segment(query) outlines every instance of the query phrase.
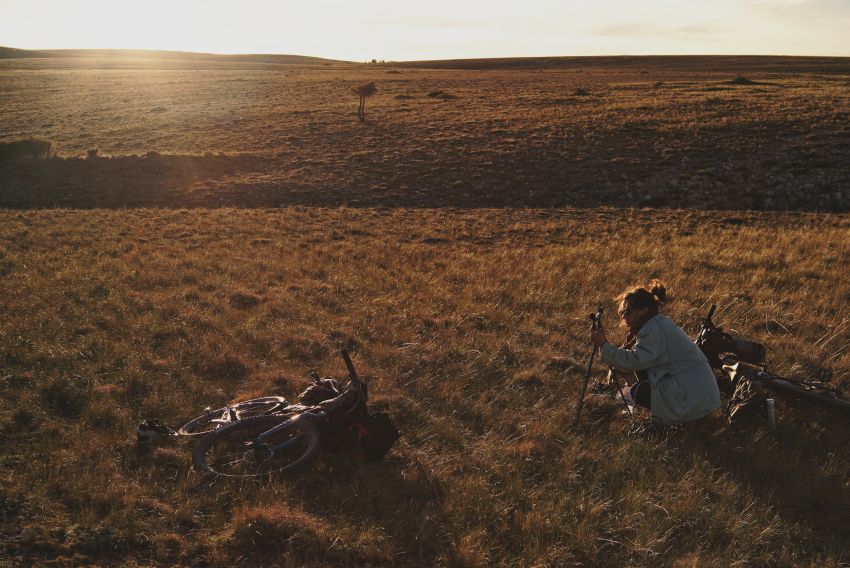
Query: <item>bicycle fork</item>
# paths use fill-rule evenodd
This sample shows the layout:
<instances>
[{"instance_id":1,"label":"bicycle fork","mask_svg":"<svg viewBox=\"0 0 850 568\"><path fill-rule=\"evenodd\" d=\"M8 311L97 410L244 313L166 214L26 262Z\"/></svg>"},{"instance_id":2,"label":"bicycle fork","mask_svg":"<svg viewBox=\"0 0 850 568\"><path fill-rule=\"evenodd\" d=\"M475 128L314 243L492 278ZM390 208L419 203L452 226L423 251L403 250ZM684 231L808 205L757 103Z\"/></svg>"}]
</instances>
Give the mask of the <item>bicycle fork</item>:
<instances>
[{"instance_id":1,"label":"bicycle fork","mask_svg":"<svg viewBox=\"0 0 850 568\"><path fill-rule=\"evenodd\" d=\"M257 436L255 439L248 443L248 448L244 455L246 461L262 462L272 460L277 453L284 450L298 442L301 437L297 435L275 446L270 446L264 442L264 440L277 433L289 427L298 420L305 420L306 414L297 414ZM310 413L311 418L319 415Z\"/></svg>"}]
</instances>

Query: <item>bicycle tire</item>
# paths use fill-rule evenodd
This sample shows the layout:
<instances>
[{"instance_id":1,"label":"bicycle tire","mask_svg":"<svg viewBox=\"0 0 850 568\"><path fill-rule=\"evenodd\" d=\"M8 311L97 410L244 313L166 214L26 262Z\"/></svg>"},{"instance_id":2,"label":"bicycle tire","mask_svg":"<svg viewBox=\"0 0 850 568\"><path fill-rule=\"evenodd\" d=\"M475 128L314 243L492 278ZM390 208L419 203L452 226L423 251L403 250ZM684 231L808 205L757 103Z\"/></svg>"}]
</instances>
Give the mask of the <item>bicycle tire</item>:
<instances>
[{"instance_id":1,"label":"bicycle tire","mask_svg":"<svg viewBox=\"0 0 850 568\"><path fill-rule=\"evenodd\" d=\"M816 388L809 388L787 381L781 379L765 380L763 383L764 388L779 395L811 403L825 409L850 417L850 401L841 398L829 391L819 390Z\"/></svg>"},{"instance_id":2,"label":"bicycle tire","mask_svg":"<svg viewBox=\"0 0 850 568\"><path fill-rule=\"evenodd\" d=\"M193 451L192 457L195 468L200 472L217 476L232 477L251 477L264 476L279 472L290 472L304 467L317 456L321 443L320 433L312 421L299 417L293 418L279 415L247 418L228 425L201 439ZM259 456L260 450L251 449L250 445L259 435L288 420L292 420L290 424L264 442L270 447L286 442L293 442L292 447L276 452L270 459Z\"/></svg>"},{"instance_id":3,"label":"bicycle tire","mask_svg":"<svg viewBox=\"0 0 850 568\"><path fill-rule=\"evenodd\" d=\"M211 411L190 421L177 430L178 434L184 436L195 436L215 431L234 420L221 418L230 410L234 411L237 419L242 419L272 413L285 407L288 403L284 397L270 396L244 401Z\"/></svg>"}]
</instances>

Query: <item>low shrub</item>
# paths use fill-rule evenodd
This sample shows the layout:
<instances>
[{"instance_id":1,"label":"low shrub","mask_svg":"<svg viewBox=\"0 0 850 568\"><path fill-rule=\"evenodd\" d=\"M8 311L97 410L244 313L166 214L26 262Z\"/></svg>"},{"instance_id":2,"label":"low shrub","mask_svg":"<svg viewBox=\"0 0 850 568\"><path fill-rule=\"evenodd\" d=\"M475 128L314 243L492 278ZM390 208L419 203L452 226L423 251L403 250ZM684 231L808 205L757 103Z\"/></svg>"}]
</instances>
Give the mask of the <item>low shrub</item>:
<instances>
[{"instance_id":1,"label":"low shrub","mask_svg":"<svg viewBox=\"0 0 850 568\"><path fill-rule=\"evenodd\" d=\"M442 91L439 90L430 92L427 96L430 98L432 98L444 100L448 100L457 99L458 97L449 93Z\"/></svg>"},{"instance_id":2,"label":"low shrub","mask_svg":"<svg viewBox=\"0 0 850 568\"><path fill-rule=\"evenodd\" d=\"M30 138L6 142L0 142L0 163L8 161L19 160L33 160L49 158L54 155L53 145L51 141L34 138Z\"/></svg>"},{"instance_id":3,"label":"low shrub","mask_svg":"<svg viewBox=\"0 0 850 568\"><path fill-rule=\"evenodd\" d=\"M233 307L239 309L247 309L256 306L262 302L262 297L252 293L243 291L239 291L230 295L229 300L229 304Z\"/></svg>"},{"instance_id":4,"label":"low shrub","mask_svg":"<svg viewBox=\"0 0 850 568\"><path fill-rule=\"evenodd\" d=\"M743 76L739 76L729 82L730 84L741 85L748 85L757 84L755 81Z\"/></svg>"},{"instance_id":5,"label":"low shrub","mask_svg":"<svg viewBox=\"0 0 850 568\"><path fill-rule=\"evenodd\" d=\"M263 507L242 506L235 509L233 515L233 537L232 544L240 551L254 555L276 556L297 551L305 556L318 553L327 549L327 538L324 525L320 520L302 511L280 503L272 503Z\"/></svg>"}]
</instances>

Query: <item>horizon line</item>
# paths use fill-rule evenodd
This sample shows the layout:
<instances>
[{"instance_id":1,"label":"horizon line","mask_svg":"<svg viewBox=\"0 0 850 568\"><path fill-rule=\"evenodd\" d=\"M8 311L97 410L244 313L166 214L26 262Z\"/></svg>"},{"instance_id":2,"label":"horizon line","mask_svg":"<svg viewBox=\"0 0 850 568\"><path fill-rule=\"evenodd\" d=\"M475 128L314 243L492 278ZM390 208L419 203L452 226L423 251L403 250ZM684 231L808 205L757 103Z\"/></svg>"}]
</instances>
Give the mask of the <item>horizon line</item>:
<instances>
[{"instance_id":1,"label":"horizon line","mask_svg":"<svg viewBox=\"0 0 850 568\"><path fill-rule=\"evenodd\" d=\"M450 57L435 59L406 59L402 60L384 59L374 59L361 61L292 53L258 52L254 53L248 52L229 53L210 51L195 51L172 49L120 47L105 48L101 47L26 48L20 48L0 45L0 49L5 49L23 52L71 52L75 51L124 52L154 53L225 57L267 56L294 57L322 60L332 62L358 64L375 62L384 64L399 63L442 62L482 60L526 59L600 58L631 57L775 57L798 58L850 58L850 55L805 55L782 53L677 53L673 54L657 53L621 53L578 55L505 55L462 57Z\"/></svg>"}]
</instances>

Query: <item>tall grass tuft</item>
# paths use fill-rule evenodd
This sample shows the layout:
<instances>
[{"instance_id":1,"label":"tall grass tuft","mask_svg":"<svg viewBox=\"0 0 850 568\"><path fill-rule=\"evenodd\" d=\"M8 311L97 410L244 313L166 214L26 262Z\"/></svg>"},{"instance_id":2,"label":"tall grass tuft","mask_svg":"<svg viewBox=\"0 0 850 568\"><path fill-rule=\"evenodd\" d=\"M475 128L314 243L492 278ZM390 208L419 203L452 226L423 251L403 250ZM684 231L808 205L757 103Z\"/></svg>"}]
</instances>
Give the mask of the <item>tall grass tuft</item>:
<instances>
[{"instance_id":1,"label":"tall grass tuft","mask_svg":"<svg viewBox=\"0 0 850 568\"><path fill-rule=\"evenodd\" d=\"M232 546L244 555L262 558L274 558L284 555L291 555L296 552L306 558L319 556L330 546L327 530L322 521L302 511L281 503L271 503L260 506L240 506L233 511L233 529Z\"/></svg>"}]
</instances>

